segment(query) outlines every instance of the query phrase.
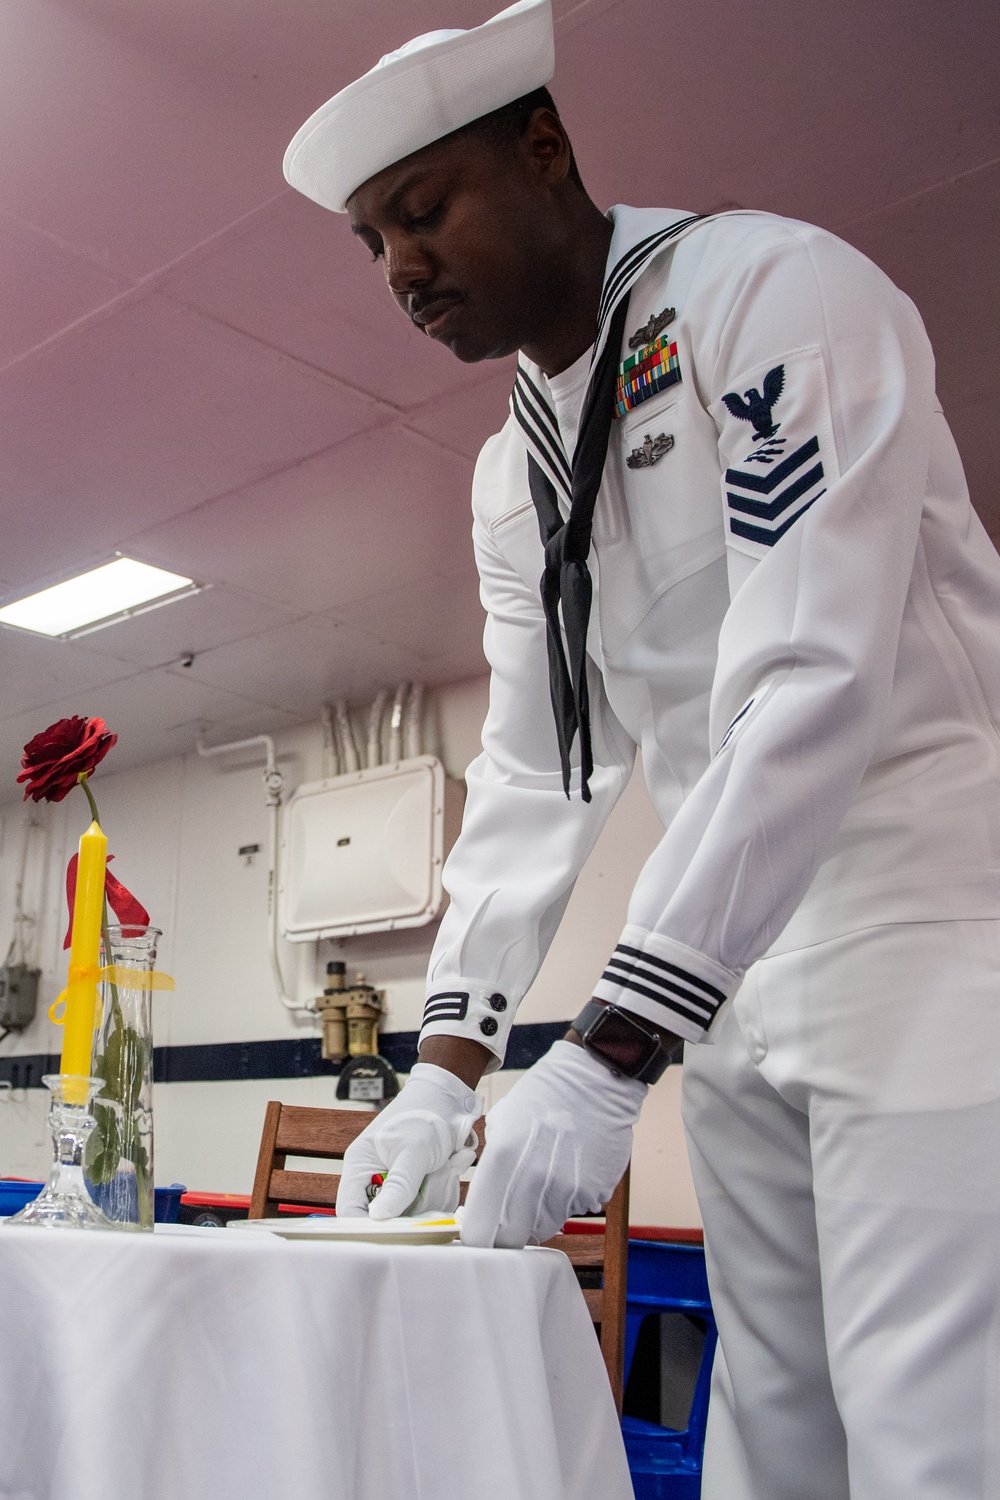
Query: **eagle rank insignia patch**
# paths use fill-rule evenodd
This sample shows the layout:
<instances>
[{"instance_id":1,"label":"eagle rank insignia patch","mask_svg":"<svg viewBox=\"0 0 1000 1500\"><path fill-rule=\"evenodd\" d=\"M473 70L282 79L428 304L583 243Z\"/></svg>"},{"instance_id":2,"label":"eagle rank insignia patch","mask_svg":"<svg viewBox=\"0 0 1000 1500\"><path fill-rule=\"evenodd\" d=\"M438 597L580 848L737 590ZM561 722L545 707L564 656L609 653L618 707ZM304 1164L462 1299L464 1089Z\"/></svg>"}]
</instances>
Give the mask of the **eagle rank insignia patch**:
<instances>
[{"instance_id":1,"label":"eagle rank insignia patch","mask_svg":"<svg viewBox=\"0 0 1000 1500\"><path fill-rule=\"evenodd\" d=\"M738 419L753 423L755 438L773 438L779 429L772 421L772 409L780 398L784 387L785 374L783 365L778 365L767 373L763 381L763 394L756 388L748 389L742 398L736 393L726 393L722 399L727 409Z\"/></svg>"},{"instance_id":2,"label":"eagle rank insignia patch","mask_svg":"<svg viewBox=\"0 0 1000 1500\"><path fill-rule=\"evenodd\" d=\"M748 371L735 390L728 391L719 399L720 415L727 414L719 446L726 462L722 482L729 544L758 558L774 547L825 493L838 474L825 378L819 350L806 349Z\"/></svg>"}]
</instances>

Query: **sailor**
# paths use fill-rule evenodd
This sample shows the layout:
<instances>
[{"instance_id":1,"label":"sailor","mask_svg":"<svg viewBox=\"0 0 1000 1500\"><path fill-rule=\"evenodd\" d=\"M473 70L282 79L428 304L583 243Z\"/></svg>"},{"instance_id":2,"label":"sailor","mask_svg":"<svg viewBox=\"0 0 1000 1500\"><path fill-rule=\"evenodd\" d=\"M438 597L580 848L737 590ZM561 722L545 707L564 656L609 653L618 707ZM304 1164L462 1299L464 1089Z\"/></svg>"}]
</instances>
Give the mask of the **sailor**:
<instances>
[{"instance_id":1,"label":"sailor","mask_svg":"<svg viewBox=\"0 0 1000 1500\"><path fill-rule=\"evenodd\" d=\"M933 356L916 309L868 259L823 230L760 212L695 213L593 205L546 85L555 69L550 0L522 0L478 28L419 36L321 106L290 143L284 169L294 187L349 220L413 323L467 363L519 352L508 420L481 452L473 485L474 532L493 681L481 755L470 767L464 828L446 868L451 902L432 953L419 1060L407 1085L348 1152L337 1211L378 1217L457 1203L457 1174L471 1160L480 1075L501 1066L511 1026L561 918L576 877L631 773L637 746L665 834L637 880L621 939L570 1032L492 1110L462 1229L470 1245L524 1246L607 1200L623 1171L646 1089L685 1043L685 1114L720 1334L702 1490L712 1500L978 1500L1000 1488L1000 562L970 504L957 452L935 393ZM366 1192L376 1171L387 1179L370 1206Z\"/></svg>"}]
</instances>

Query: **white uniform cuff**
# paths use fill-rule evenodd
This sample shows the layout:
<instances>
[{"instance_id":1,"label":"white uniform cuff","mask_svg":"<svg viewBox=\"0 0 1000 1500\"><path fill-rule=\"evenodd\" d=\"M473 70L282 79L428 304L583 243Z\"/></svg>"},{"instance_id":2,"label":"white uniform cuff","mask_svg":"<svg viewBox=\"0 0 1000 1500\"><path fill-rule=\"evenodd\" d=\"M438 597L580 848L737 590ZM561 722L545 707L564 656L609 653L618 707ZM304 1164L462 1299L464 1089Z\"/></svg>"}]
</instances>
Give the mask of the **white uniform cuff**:
<instances>
[{"instance_id":1,"label":"white uniform cuff","mask_svg":"<svg viewBox=\"0 0 1000 1500\"><path fill-rule=\"evenodd\" d=\"M513 999L494 984L474 980L461 979L437 984L428 994L425 1004L419 1042L433 1035L458 1036L479 1042L495 1055L484 1071L489 1074L501 1067L517 1006Z\"/></svg>"},{"instance_id":2,"label":"white uniform cuff","mask_svg":"<svg viewBox=\"0 0 1000 1500\"><path fill-rule=\"evenodd\" d=\"M666 1028L691 1042L701 1041L721 1005L738 987L740 977L704 955L675 940L630 924L625 929L594 992L594 998L609 1002Z\"/></svg>"}]
</instances>

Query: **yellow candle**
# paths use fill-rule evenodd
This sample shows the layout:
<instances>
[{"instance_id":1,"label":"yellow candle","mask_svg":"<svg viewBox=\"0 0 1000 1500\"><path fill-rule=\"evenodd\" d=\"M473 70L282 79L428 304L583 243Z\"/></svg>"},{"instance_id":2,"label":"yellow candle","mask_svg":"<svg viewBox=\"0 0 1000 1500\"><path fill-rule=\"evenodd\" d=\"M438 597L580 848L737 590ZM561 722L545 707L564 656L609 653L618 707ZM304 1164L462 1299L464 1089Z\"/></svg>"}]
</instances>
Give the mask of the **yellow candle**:
<instances>
[{"instance_id":1,"label":"yellow candle","mask_svg":"<svg viewBox=\"0 0 1000 1500\"><path fill-rule=\"evenodd\" d=\"M90 1076L97 1007L97 985L105 878L107 839L94 821L80 839L77 881L75 894L69 971L64 1018L63 1046L60 1069L62 1074Z\"/></svg>"}]
</instances>

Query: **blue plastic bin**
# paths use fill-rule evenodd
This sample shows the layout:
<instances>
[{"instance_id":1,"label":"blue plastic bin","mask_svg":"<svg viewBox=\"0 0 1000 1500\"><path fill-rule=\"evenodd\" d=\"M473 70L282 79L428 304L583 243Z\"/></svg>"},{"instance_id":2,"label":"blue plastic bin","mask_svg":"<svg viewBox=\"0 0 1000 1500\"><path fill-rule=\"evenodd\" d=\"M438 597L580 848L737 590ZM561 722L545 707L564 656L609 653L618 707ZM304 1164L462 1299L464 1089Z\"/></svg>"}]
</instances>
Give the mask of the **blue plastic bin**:
<instances>
[{"instance_id":1,"label":"blue plastic bin","mask_svg":"<svg viewBox=\"0 0 1000 1500\"><path fill-rule=\"evenodd\" d=\"M0 1216L14 1215L40 1193L44 1184L40 1182L28 1182L0 1179ZM154 1189L154 1217L156 1222L173 1223L178 1221L181 1197L186 1190L186 1186L176 1183L167 1187Z\"/></svg>"},{"instance_id":2,"label":"blue plastic bin","mask_svg":"<svg viewBox=\"0 0 1000 1500\"><path fill-rule=\"evenodd\" d=\"M18 1180L0 1179L0 1216L8 1216L16 1214L29 1202L35 1199L41 1191L44 1184L40 1182L27 1182Z\"/></svg>"},{"instance_id":3,"label":"blue plastic bin","mask_svg":"<svg viewBox=\"0 0 1000 1500\"><path fill-rule=\"evenodd\" d=\"M687 1427L681 1432L627 1415L622 1420L622 1428L636 1500L699 1500L701 1485L701 1470L712 1366L717 1336L708 1288L703 1247L697 1244L631 1240L629 1244L626 1312L625 1379L627 1384L642 1321L647 1315L666 1312L684 1312L704 1322L706 1333Z\"/></svg>"},{"instance_id":4,"label":"blue plastic bin","mask_svg":"<svg viewBox=\"0 0 1000 1500\"><path fill-rule=\"evenodd\" d=\"M175 1183L167 1187L159 1187L154 1189L154 1217L156 1223L174 1223L178 1222L181 1198L187 1190L185 1185Z\"/></svg>"}]
</instances>

